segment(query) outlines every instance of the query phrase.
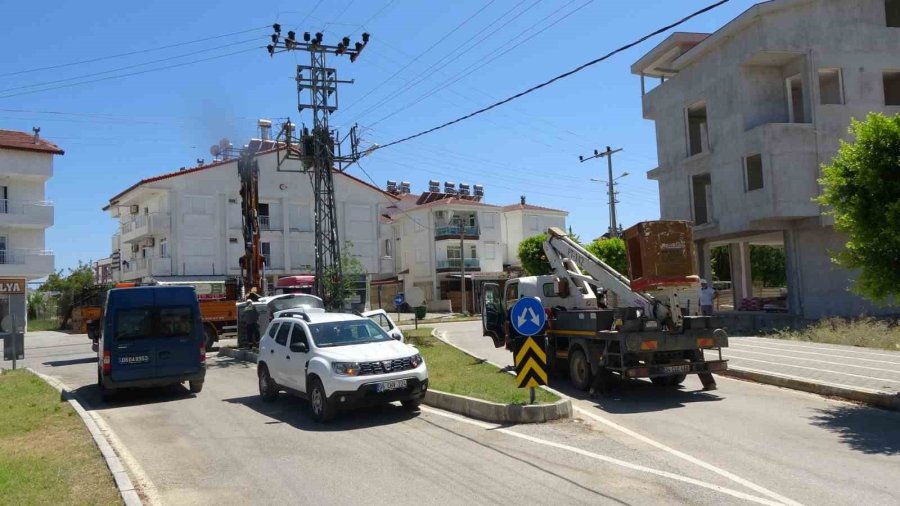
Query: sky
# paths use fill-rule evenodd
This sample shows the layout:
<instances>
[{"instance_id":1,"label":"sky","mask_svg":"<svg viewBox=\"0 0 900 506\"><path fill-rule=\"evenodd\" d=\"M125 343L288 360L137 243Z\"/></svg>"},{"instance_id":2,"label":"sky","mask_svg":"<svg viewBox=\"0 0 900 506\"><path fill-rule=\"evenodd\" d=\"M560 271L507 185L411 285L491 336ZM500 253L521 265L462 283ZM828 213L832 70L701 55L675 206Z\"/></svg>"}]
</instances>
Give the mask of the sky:
<instances>
[{"instance_id":1,"label":"sky","mask_svg":"<svg viewBox=\"0 0 900 506\"><path fill-rule=\"evenodd\" d=\"M310 58L302 51L269 56L265 49L274 21L299 33L321 31L329 44L346 35L356 42L364 31L371 34L370 42L356 62L333 56L329 61L341 79L355 80L339 89L339 106L330 123L344 130L358 123L364 147L382 145L451 120L519 92L609 52L713 2L709 0L651 0L629 1L579 0L330 0L182 2L27 2L0 0L0 129L28 131L39 125L42 137L57 143L66 153L55 160L54 175L47 184L47 198L55 204L55 225L47 231L47 248L54 251L58 270L108 256L116 222L101 210L111 197L143 178L194 166L198 157L210 161L209 147L226 137L238 147L256 134L258 118L312 123L308 111L298 113L293 69ZM630 74L629 66L665 38L665 34L490 112L414 140L377 150L347 171L383 187L388 179L411 182L413 193L425 190L430 179L485 185L485 202L502 205L516 203L523 194L530 203L569 211L568 224L585 241L605 233L609 219L605 184L590 178L607 179L605 158L579 163L578 157L609 146L624 149L613 156L614 178L628 171L618 182L618 218L623 227L659 217L658 189L645 173L656 166L656 142L653 122L642 118L639 77ZM734 0L679 27L679 31L712 32L754 4L754 0Z\"/></svg>"}]
</instances>

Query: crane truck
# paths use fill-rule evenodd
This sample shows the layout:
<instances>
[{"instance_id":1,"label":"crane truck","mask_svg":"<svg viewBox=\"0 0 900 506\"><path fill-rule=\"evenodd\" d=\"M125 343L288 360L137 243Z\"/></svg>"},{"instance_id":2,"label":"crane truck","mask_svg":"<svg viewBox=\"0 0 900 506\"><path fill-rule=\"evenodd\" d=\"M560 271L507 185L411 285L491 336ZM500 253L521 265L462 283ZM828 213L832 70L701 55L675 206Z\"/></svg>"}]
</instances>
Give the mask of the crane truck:
<instances>
[{"instance_id":1,"label":"crane truck","mask_svg":"<svg viewBox=\"0 0 900 506\"><path fill-rule=\"evenodd\" d=\"M625 378L649 378L654 384L668 386L681 384L688 374L698 374L705 390L715 390L716 384L711 372L726 370L728 361L722 359L721 348L728 346L728 337L716 317L699 315L699 278L693 272L691 229L687 222L675 221L641 222L625 231L626 255L631 279L625 277L557 228L549 228L543 248L553 274L509 279L503 291L498 284L485 283L482 313L483 332L492 338L496 347L511 347L517 337L510 323L512 307L518 299L529 296L540 299L546 314L546 323L538 337L544 337L549 371L567 370L573 385L582 390L604 391L615 375ZM704 350L719 351L718 360L706 360Z\"/></svg>"}]
</instances>

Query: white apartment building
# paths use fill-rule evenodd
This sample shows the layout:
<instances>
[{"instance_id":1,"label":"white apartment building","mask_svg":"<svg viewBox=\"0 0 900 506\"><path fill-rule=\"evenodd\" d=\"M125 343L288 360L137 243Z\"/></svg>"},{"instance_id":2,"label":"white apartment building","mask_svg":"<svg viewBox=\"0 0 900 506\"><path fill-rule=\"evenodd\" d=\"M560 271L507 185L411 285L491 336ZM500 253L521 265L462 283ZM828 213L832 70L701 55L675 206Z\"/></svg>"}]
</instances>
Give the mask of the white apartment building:
<instances>
[{"instance_id":1,"label":"white apartment building","mask_svg":"<svg viewBox=\"0 0 900 506\"><path fill-rule=\"evenodd\" d=\"M54 155L63 155L64 151L54 144L40 138L38 128L34 133L0 130L0 321L9 314L14 314L19 323L24 323L26 315L24 295L26 282L45 277L55 271L54 256L45 246L45 230L54 224L54 206L46 199L45 185L53 174Z\"/></svg>"},{"instance_id":2,"label":"white apartment building","mask_svg":"<svg viewBox=\"0 0 900 506\"><path fill-rule=\"evenodd\" d=\"M240 275L239 258L244 255L239 177L237 170L237 159L229 159L144 179L111 198L104 210L119 222L119 231L113 235L111 245L115 281L171 281L188 278L212 281ZM266 278L270 289L281 276L309 274L314 273L313 196L309 175L298 173L299 161L289 159L282 168L293 172L277 170L277 153L273 150L259 154L259 191L262 252L266 259ZM379 216L398 198L345 173L335 173L334 179L340 240L352 243L351 254L360 260L370 274L376 277L381 272L378 252Z\"/></svg>"},{"instance_id":3,"label":"white apartment building","mask_svg":"<svg viewBox=\"0 0 900 506\"><path fill-rule=\"evenodd\" d=\"M693 220L701 275L710 277L709 251L712 246L729 245L734 295L736 302L752 294L749 249L750 244L783 245L787 260L788 312L795 318L815 319L830 315L852 316L891 310L875 307L847 290L854 275L830 262L829 251L842 249L845 240L813 198L819 195L820 164L829 162L838 150L840 140L850 140L847 130L852 118L863 119L872 110L891 115L900 112L900 0L773 0L755 5L714 33L674 33L632 65L631 73L641 76L644 118L655 121L659 166L647 174L659 183L662 219Z\"/></svg>"},{"instance_id":4,"label":"white apartment building","mask_svg":"<svg viewBox=\"0 0 900 506\"><path fill-rule=\"evenodd\" d=\"M476 311L482 282L501 281L517 271L520 264L517 253L519 243L526 238L545 232L550 227L564 228L568 212L527 204L523 196L520 203L504 207L481 202L482 195L461 195L452 183L441 192L433 180L430 191L420 194L401 194L401 198L382 218L383 239L380 246L381 258L391 265L397 276L393 282L395 286L382 293L381 303L383 307L391 306L392 294L398 291L407 291L414 286L421 288L425 294L427 307L432 310L460 311L462 265L465 269L468 312ZM392 283L386 279L385 286Z\"/></svg>"}]
</instances>

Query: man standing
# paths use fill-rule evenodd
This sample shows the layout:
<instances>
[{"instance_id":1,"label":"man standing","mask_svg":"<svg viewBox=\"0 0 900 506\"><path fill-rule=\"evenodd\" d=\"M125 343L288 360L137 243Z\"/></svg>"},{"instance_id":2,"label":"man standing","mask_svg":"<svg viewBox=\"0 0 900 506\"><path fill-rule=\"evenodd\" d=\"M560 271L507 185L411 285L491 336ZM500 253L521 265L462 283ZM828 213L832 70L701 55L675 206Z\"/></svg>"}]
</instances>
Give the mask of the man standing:
<instances>
[{"instance_id":1,"label":"man standing","mask_svg":"<svg viewBox=\"0 0 900 506\"><path fill-rule=\"evenodd\" d=\"M713 312L713 302L719 296L716 290L709 285L705 279L701 279L700 300L699 300L702 316L711 316Z\"/></svg>"},{"instance_id":2,"label":"man standing","mask_svg":"<svg viewBox=\"0 0 900 506\"><path fill-rule=\"evenodd\" d=\"M257 310L252 302L249 302L243 313L243 319L246 325L247 342L251 346L257 346L260 338L260 331L258 322L259 318L259 315Z\"/></svg>"}]
</instances>

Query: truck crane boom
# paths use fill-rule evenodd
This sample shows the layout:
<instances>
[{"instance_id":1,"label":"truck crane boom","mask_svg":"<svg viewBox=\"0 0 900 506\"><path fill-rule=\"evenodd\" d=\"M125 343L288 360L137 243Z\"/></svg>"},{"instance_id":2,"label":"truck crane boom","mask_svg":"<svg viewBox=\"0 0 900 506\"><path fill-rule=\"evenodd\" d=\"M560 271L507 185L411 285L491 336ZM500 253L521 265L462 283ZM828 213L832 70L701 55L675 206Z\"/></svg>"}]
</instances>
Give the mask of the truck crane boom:
<instances>
[{"instance_id":1,"label":"truck crane boom","mask_svg":"<svg viewBox=\"0 0 900 506\"><path fill-rule=\"evenodd\" d=\"M245 254L240 258L241 278L244 290L248 292L251 288L256 287L265 294L265 286L260 286L263 281L264 258L261 252L260 231L258 211L259 207L258 194L259 169L255 154L251 153L243 153L238 161L238 171L240 183L240 188L244 246Z\"/></svg>"}]
</instances>

